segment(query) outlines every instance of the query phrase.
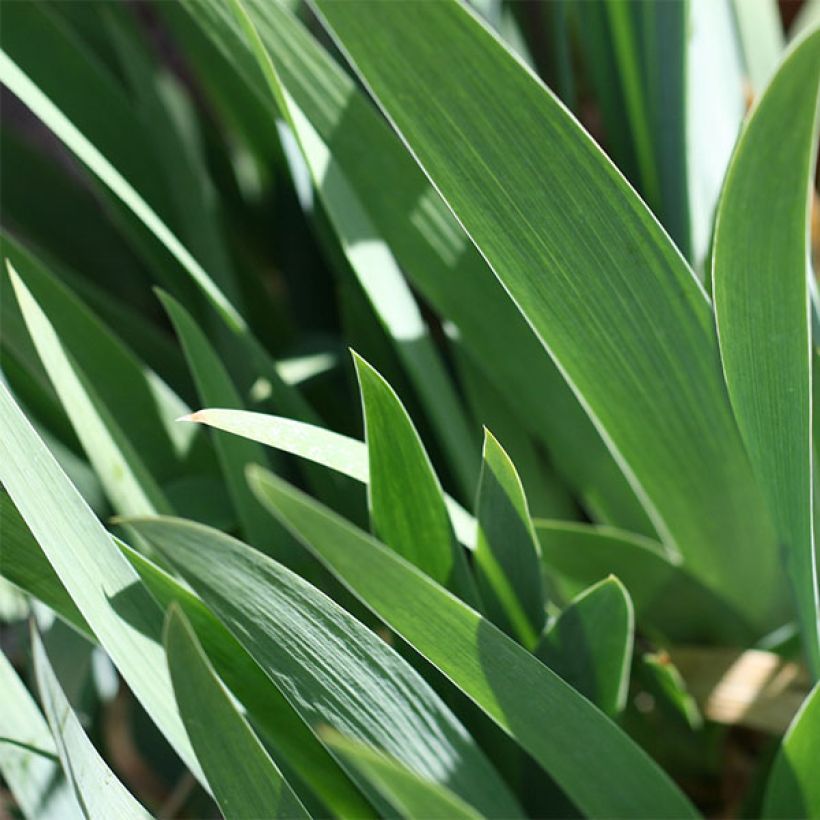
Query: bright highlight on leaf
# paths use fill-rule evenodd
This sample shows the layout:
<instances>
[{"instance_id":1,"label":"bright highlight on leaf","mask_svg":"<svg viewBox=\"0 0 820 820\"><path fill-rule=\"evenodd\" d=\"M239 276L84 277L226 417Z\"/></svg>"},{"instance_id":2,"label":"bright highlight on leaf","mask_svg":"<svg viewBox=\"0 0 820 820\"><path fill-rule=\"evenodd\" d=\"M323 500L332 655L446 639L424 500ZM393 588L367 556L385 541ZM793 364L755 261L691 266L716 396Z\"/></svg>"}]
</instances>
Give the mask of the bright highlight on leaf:
<instances>
[{"instance_id":1,"label":"bright highlight on leaf","mask_svg":"<svg viewBox=\"0 0 820 820\"><path fill-rule=\"evenodd\" d=\"M820 33L814 0L681 0L677 2L452 0L198 0L76 3L31 0L3 5L0 35L0 611L0 814L43 820L129 816L260 818L820 817L816 759L820 638L815 507L820 347L820 195L814 190L820 93Z\"/></svg>"}]
</instances>

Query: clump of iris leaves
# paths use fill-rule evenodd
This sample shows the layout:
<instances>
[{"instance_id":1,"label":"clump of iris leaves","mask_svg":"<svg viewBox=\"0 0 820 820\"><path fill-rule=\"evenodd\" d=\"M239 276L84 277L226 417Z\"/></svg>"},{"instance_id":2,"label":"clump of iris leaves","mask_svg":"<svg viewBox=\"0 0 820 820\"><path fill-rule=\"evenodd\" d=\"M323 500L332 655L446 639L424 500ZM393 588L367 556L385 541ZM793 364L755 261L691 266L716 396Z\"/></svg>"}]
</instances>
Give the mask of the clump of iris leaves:
<instances>
[{"instance_id":1,"label":"clump of iris leaves","mask_svg":"<svg viewBox=\"0 0 820 820\"><path fill-rule=\"evenodd\" d=\"M0 663L0 764L9 810L27 817L625 817L749 816L820 817L820 651L814 511L813 374L818 316L810 258L820 64L817 2L795 4L786 30L774 0L480 2L224 0L128 3L35 1L2 4L2 303L0 417L3 657Z\"/></svg>"}]
</instances>

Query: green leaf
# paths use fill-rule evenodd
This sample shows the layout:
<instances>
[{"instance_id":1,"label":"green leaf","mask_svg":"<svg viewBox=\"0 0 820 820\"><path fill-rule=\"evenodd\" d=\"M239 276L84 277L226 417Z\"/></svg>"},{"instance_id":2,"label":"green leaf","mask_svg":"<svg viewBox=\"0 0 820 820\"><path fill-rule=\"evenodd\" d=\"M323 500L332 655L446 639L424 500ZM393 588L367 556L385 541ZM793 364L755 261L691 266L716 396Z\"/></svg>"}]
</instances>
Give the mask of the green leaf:
<instances>
[{"instance_id":1,"label":"green leaf","mask_svg":"<svg viewBox=\"0 0 820 820\"><path fill-rule=\"evenodd\" d=\"M128 523L172 562L220 620L228 627L314 731L326 725L387 752L422 777L444 785L487 816L510 817L521 815L514 799L461 724L428 685L390 646L316 589L268 557L223 534L194 523L172 519L133 519Z\"/></svg>"},{"instance_id":2,"label":"green leaf","mask_svg":"<svg viewBox=\"0 0 820 820\"><path fill-rule=\"evenodd\" d=\"M302 135L303 120L293 118L303 140L318 136L356 194L360 204L415 288L442 316L455 323L475 358L505 393L516 397L520 423L547 444L561 470L596 516L651 535L654 528L594 428L523 317L404 148L353 82L282 3L249 0L245 5L269 53L293 107L298 106L313 130ZM219 0L197 0L184 4L193 17L252 90L273 127L275 111L264 79L235 19Z\"/></svg>"},{"instance_id":3,"label":"green leaf","mask_svg":"<svg viewBox=\"0 0 820 820\"><path fill-rule=\"evenodd\" d=\"M155 479L144 463L142 454L116 419L115 411L108 407L90 378L80 367L66 348L43 310L12 266L7 262L8 272L21 310L32 338L61 401L114 509L121 513L154 513L158 511L169 512L170 507Z\"/></svg>"},{"instance_id":4,"label":"green leaf","mask_svg":"<svg viewBox=\"0 0 820 820\"><path fill-rule=\"evenodd\" d=\"M471 436L461 405L413 296L388 245L381 237L332 154L298 107L289 103L287 93L253 23L241 0L231 2L236 18L246 35L273 97L293 131L316 190L350 267L384 329L391 339L398 355L430 419L465 494L472 492L478 470Z\"/></svg>"},{"instance_id":5,"label":"green leaf","mask_svg":"<svg viewBox=\"0 0 820 820\"><path fill-rule=\"evenodd\" d=\"M186 420L203 424L241 436L328 467L365 484L369 482L368 450L365 443L319 427L292 419L248 411L215 408L197 411L189 416ZM471 550L475 546L476 524L472 516L451 497L444 495L452 526L459 541Z\"/></svg>"},{"instance_id":6,"label":"green leaf","mask_svg":"<svg viewBox=\"0 0 820 820\"><path fill-rule=\"evenodd\" d=\"M686 68L685 85L687 89L697 89L697 93L686 93L685 98L685 144L692 262L708 288L711 282L708 269L715 214L725 175L746 109L744 68L731 0L689 0L684 4L668 4L686 7Z\"/></svg>"},{"instance_id":7,"label":"green leaf","mask_svg":"<svg viewBox=\"0 0 820 820\"><path fill-rule=\"evenodd\" d=\"M0 52L0 81L28 107L134 214L178 262L233 329L242 330L245 326L244 320L203 268L152 207L96 145L91 142L80 129L37 85L16 62L4 50Z\"/></svg>"},{"instance_id":8,"label":"green leaf","mask_svg":"<svg viewBox=\"0 0 820 820\"><path fill-rule=\"evenodd\" d=\"M820 813L820 780L817 776L817 762L820 757L820 684L818 684L806 698L783 739L782 744L773 764L767 785L762 816L772 818L814 817Z\"/></svg>"},{"instance_id":9,"label":"green leaf","mask_svg":"<svg viewBox=\"0 0 820 820\"><path fill-rule=\"evenodd\" d=\"M89 820L106 820L113 817L129 820L149 820L150 815L125 788L108 766L84 731L57 679L37 631L33 627L32 638L34 665L40 696L61 762L62 767L85 817Z\"/></svg>"},{"instance_id":10,"label":"green leaf","mask_svg":"<svg viewBox=\"0 0 820 820\"><path fill-rule=\"evenodd\" d=\"M811 376L809 302L806 261L809 251L808 192L813 190L814 164L817 147L816 121L820 88L820 31L807 36L792 50L761 97L742 132L729 169L717 217L713 263L713 291L722 358L729 396L744 440L775 521L783 558L792 582L806 653L815 676L820 675L820 618L812 522Z\"/></svg>"},{"instance_id":11,"label":"green leaf","mask_svg":"<svg viewBox=\"0 0 820 820\"><path fill-rule=\"evenodd\" d=\"M253 488L266 505L301 538L366 605L455 684L544 768L576 805L589 816L628 817L693 816L695 810L668 777L619 728L524 649L475 612L391 550L271 474L254 469L249 479Z\"/></svg>"},{"instance_id":12,"label":"green leaf","mask_svg":"<svg viewBox=\"0 0 820 820\"><path fill-rule=\"evenodd\" d=\"M0 480L80 612L136 697L192 772L199 775L200 771L177 712L161 646L158 642L162 627L160 611L136 573L112 542L109 535L68 480L13 400L5 386L0 383Z\"/></svg>"},{"instance_id":13,"label":"green leaf","mask_svg":"<svg viewBox=\"0 0 820 820\"><path fill-rule=\"evenodd\" d=\"M396 760L366 745L328 730L324 735L327 744L375 788L403 818L428 818L432 820L478 820L481 816L475 810L445 787L424 779Z\"/></svg>"},{"instance_id":14,"label":"green leaf","mask_svg":"<svg viewBox=\"0 0 820 820\"><path fill-rule=\"evenodd\" d=\"M691 572L726 595L763 629L782 611L785 597L772 527L753 479L722 381L710 305L695 277L665 233L597 146L565 109L466 9L455 2L370 4L364 16L361 4L315 1L328 28L553 357L651 512L667 549L684 555Z\"/></svg>"},{"instance_id":15,"label":"green leaf","mask_svg":"<svg viewBox=\"0 0 820 820\"><path fill-rule=\"evenodd\" d=\"M607 714L613 716L624 709L626 701L632 656L634 617L632 603L626 590L617 578L611 576L586 590L573 600L549 627L533 654Z\"/></svg>"},{"instance_id":16,"label":"green leaf","mask_svg":"<svg viewBox=\"0 0 820 820\"><path fill-rule=\"evenodd\" d=\"M479 484L477 506L478 532L474 557L476 578L487 617L529 650L535 647L545 623L545 594L540 572L539 549L522 486L514 465L496 439L485 429L482 470Z\"/></svg>"},{"instance_id":17,"label":"green leaf","mask_svg":"<svg viewBox=\"0 0 820 820\"><path fill-rule=\"evenodd\" d=\"M167 613L164 639L170 673L181 715L190 739L222 813L226 819L270 817L308 817L307 812L244 718L234 705L202 649L190 624L177 606L172 606Z\"/></svg>"},{"instance_id":18,"label":"green leaf","mask_svg":"<svg viewBox=\"0 0 820 820\"><path fill-rule=\"evenodd\" d=\"M178 605L189 620L218 674L245 707L255 727L263 733L280 767L296 774L298 779L293 785L306 802L311 793L303 794L300 780L336 815L368 818L374 816L372 808L261 668L234 636L195 595L171 576L146 558L120 542L118 546L137 571L151 593L164 609Z\"/></svg>"},{"instance_id":19,"label":"green leaf","mask_svg":"<svg viewBox=\"0 0 820 820\"><path fill-rule=\"evenodd\" d=\"M354 361L359 382L365 423L365 436L369 462L368 500L373 531L390 547L431 577L473 605L478 601L475 585L464 555L455 537L448 515L441 486L419 436L399 398L383 378L366 362L354 354Z\"/></svg>"},{"instance_id":20,"label":"green leaf","mask_svg":"<svg viewBox=\"0 0 820 820\"><path fill-rule=\"evenodd\" d=\"M2 535L2 549L0 553L0 574L12 583L54 609L60 616L87 637L93 639L93 633L84 619L6 492L0 492L0 531Z\"/></svg>"},{"instance_id":21,"label":"green leaf","mask_svg":"<svg viewBox=\"0 0 820 820\"><path fill-rule=\"evenodd\" d=\"M763 90L780 61L784 46L784 34L777 0L733 0L733 9L737 23L738 37L742 48L746 70L746 74L753 89L758 93Z\"/></svg>"},{"instance_id":22,"label":"green leaf","mask_svg":"<svg viewBox=\"0 0 820 820\"><path fill-rule=\"evenodd\" d=\"M174 429L174 413L185 412L185 405L174 395L163 403L158 396L159 391L171 393L170 389L150 370L121 341L75 294L73 283L63 283L48 269L44 263L7 235L1 235L0 249L52 325L64 348L94 384L94 389L128 435L153 475L162 483L180 473L180 459L190 447L191 435L179 437L179 429ZM36 347L38 340L32 332L32 338ZM7 277L5 269L1 275Z\"/></svg>"},{"instance_id":23,"label":"green leaf","mask_svg":"<svg viewBox=\"0 0 820 820\"><path fill-rule=\"evenodd\" d=\"M4 694L0 701L0 771L25 817L58 820L72 820L83 816L71 792L54 784L60 773L54 739L45 720L30 693L17 675L5 653L0 653L0 690Z\"/></svg>"},{"instance_id":24,"label":"green leaf","mask_svg":"<svg viewBox=\"0 0 820 820\"><path fill-rule=\"evenodd\" d=\"M165 609L174 604L179 605L190 620L219 674L247 709L254 723L273 747L280 765L286 764L336 814L343 816L371 817L372 809L280 693L242 646L196 596L160 568L122 542L117 542L120 550L135 569L155 600ZM19 587L48 605L62 618L90 640L96 640L37 543L7 497L3 493L0 497L3 549L0 553L0 573Z\"/></svg>"},{"instance_id":25,"label":"green leaf","mask_svg":"<svg viewBox=\"0 0 820 820\"><path fill-rule=\"evenodd\" d=\"M549 572L573 581L573 591L580 591L614 573L628 590L638 621L644 626L659 630L669 638L693 642L706 641L711 636L719 636L728 643L746 643L755 637L754 629L722 597L708 589L688 572L685 566L665 555L660 544L649 539L613 528L570 522L536 520L534 524L541 549L542 560ZM685 619L679 615L683 610L688 614Z\"/></svg>"},{"instance_id":26,"label":"green leaf","mask_svg":"<svg viewBox=\"0 0 820 820\"><path fill-rule=\"evenodd\" d=\"M269 461L263 447L250 441L214 432L214 445L231 499L246 539L255 546L279 557L287 550L288 534L270 527L269 517L248 489L244 474L245 467L251 463L266 465ZM194 378L200 400L205 404L242 409L242 399L229 374L203 332L188 311L174 298L160 291L158 295L169 316L180 341Z\"/></svg>"}]
</instances>

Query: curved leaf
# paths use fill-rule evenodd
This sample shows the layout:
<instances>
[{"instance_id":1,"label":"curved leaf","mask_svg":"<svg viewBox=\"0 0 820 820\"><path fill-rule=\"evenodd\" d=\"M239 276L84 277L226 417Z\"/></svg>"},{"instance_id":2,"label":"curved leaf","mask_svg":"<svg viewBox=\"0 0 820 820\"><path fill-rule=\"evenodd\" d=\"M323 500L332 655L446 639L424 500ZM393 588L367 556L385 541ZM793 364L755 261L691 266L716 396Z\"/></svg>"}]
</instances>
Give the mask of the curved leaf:
<instances>
[{"instance_id":1,"label":"curved leaf","mask_svg":"<svg viewBox=\"0 0 820 820\"><path fill-rule=\"evenodd\" d=\"M587 589L572 601L549 627L533 654L611 717L624 709L626 701L632 655L634 620L632 603L626 590L617 578L610 577Z\"/></svg>"},{"instance_id":2,"label":"curved leaf","mask_svg":"<svg viewBox=\"0 0 820 820\"><path fill-rule=\"evenodd\" d=\"M0 690L4 694L0 701L0 772L25 817L47 820L78 820L83 816L71 792L59 786L55 788L55 781L60 775L56 746L48 725L31 695L15 672L5 653L0 653Z\"/></svg>"},{"instance_id":3,"label":"curved leaf","mask_svg":"<svg viewBox=\"0 0 820 820\"><path fill-rule=\"evenodd\" d=\"M542 766L581 810L592 817L680 817L695 816L687 799L649 757L606 717L534 657L467 606L388 548L271 474L255 469L248 478L262 501L307 544L364 603L455 684Z\"/></svg>"},{"instance_id":4,"label":"curved leaf","mask_svg":"<svg viewBox=\"0 0 820 820\"><path fill-rule=\"evenodd\" d=\"M512 817L521 815L515 801L466 730L418 673L381 639L318 590L270 558L215 530L179 519L129 519L129 524L169 559L224 624L245 647L305 721L316 731L325 725L386 752L423 777L446 786L487 816Z\"/></svg>"},{"instance_id":5,"label":"curved leaf","mask_svg":"<svg viewBox=\"0 0 820 820\"><path fill-rule=\"evenodd\" d=\"M477 820L481 817L469 805L445 788L422 778L400 763L368 746L335 733L329 731L324 734L327 743L354 768L405 818L428 818L432 820Z\"/></svg>"},{"instance_id":6,"label":"curved leaf","mask_svg":"<svg viewBox=\"0 0 820 820\"><path fill-rule=\"evenodd\" d=\"M555 360L639 494L648 504L667 549L683 554L691 571L709 585L719 588L760 627L768 626L785 605L772 526L755 485L722 383L712 317L706 295L673 244L614 167L566 110L465 7L456 2L384 3L368 5L315 0L325 24Z\"/></svg>"},{"instance_id":7,"label":"curved leaf","mask_svg":"<svg viewBox=\"0 0 820 820\"><path fill-rule=\"evenodd\" d=\"M815 675L820 675L820 609L812 518L811 379L809 297L806 266L809 230L808 191L813 189L814 161L817 149L816 122L820 89L820 31L803 39L788 55L753 111L741 135L728 172L716 222L713 262L713 291L723 365L730 399L744 440L775 521L783 555L794 588L805 649Z\"/></svg>"},{"instance_id":8,"label":"curved leaf","mask_svg":"<svg viewBox=\"0 0 820 820\"><path fill-rule=\"evenodd\" d=\"M820 757L820 684L817 684L807 697L788 730L772 767L767 786L762 815L768 818L816 817L820 812L820 780L817 776L817 762Z\"/></svg>"}]
</instances>

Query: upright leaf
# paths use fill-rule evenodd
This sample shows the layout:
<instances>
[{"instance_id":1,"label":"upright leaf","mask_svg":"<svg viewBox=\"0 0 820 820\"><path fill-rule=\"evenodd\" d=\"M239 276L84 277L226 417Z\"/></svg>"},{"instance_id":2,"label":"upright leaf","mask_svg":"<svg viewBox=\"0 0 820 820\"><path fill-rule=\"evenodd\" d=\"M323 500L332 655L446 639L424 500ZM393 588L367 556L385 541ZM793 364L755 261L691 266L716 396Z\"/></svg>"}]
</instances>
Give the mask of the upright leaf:
<instances>
[{"instance_id":1,"label":"upright leaf","mask_svg":"<svg viewBox=\"0 0 820 820\"><path fill-rule=\"evenodd\" d=\"M629 674L632 657L634 618L632 603L626 590L616 577L611 576L584 591L567 606L542 638L534 654L550 668L610 716L614 716L624 708L629 682Z\"/></svg>"},{"instance_id":2,"label":"upright leaf","mask_svg":"<svg viewBox=\"0 0 820 820\"><path fill-rule=\"evenodd\" d=\"M150 815L126 789L113 773L85 733L57 679L36 629L32 629L33 657L39 692L64 772L73 789L84 816L90 820L107 820L113 816L125 820L149 820Z\"/></svg>"},{"instance_id":3,"label":"upright leaf","mask_svg":"<svg viewBox=\"0 0 820 820\"><path fill-rule=\"evenodd\" d=\"M249 476L253 487L270 509L298 535L371 610L443 673L516 742L538 762L582 812L591 816L622 817L692 817L695 811L673 783L618 727L522 647L393 551L269 473L256 470Z\"/></svg>"},{"instance_id":4,"label":"upright leaf","mask_svg":"<svg viewBox=\"0 0 820 820\"><path fill-rule=\"evenodd\" d=\"M707 297L675 247L605 156L560 103L464 7L456 3L382 3L366 6L315 0L326 25L555 360L651 512L668 550L683 553L693 573L720 589L762 627L783 611L784 593L772 526L755 485L721 380L716 339Z\"/></svg>"},{"instance_id":5,"label":"upright leaf","mask_svg":"<svg viewBox=\"0 0 820 820\"><path fill-rule=\"evenodd\" d=\"M190 739L222 813L227 820L237 819L308 817L307 812L245 719L234 705L203 651L191 626L178 607L172 605L166 617L165 645L170 673L181 715Z\"/></svg>"},{"instance_id":6,"label":"upright leaf","mask_svg":"<svg viewBox=\"0 0 820 820\"><path fill-rule=\"evenodd\" d=\"M381 540L432 578L473 604L478 600L473 579L461 548L456 540L446 509L443 492L420 438L399 398L383 378L357 355L354 359L361 392L369 466L368 499L373 530Z\"/></svg>"},{"instance_id":7,"label":"upright leaf","mask_svg":"<svg viewBox=\"0 0 820 820\"><path fill-rule=\"evenodd\" d=\"M769 818L815 817L820 813L820 780L817 776L817 762L820 757L820 684L817 684L807 697L784 737L769 776L763 808L763 816Z\"/></svg>"},{"instance_id":8,"label":"upright leaf","mask_svg":"<svg viewBox=\"0 0 820 820\"><path fill-rule=\"evenodd\" d=\"M539 549L529 512L526 498L514 465L498 442L489 431L485 430L482 468L478 491L477 510L478 530L474 557L476 578L484 607L489 619L528 649L534 648L545 622L545 594L540 570Z\"/></svg>"},{"instance_id":9,"label":"upright leaf","mask_svg":"<svg viewBox=\"0 0 820 820\"><path fill-rule=\"evenodd\" d=\"M812 189L817 141L816 123L820 88L820 31L804 38L790 53L759 100L742 133L730 165L716 223L713 268L715 312L728 391L743 439L775 520L783 557L793 586L806 652L816 677L820 674L820 618L813 525L810 331L807 268L809 225L808 196Z\"/></svg>"},{"instance_id":10,"label":"upright leaf","mask_svg":"<svg viewBox=\"0 0 820 820\"><path fill-rule=\"evenodd\" d=\"M520 422L549 447L558 466L595 516L652 535L653 526L595 430L555 366L543 354L541 344L502 287L403 147L348 75L282 3L246 0L245 4L289 96L305 117L292 119L301 139L320 139L358 197L359 202L415 288L443 316L456 324L475 358L505 393L515 396ZM268 88L236 20L220 0L193 0L185 4L190 14L253 91L263 115L273 120L276 113ZM302 134L305 119L312 130Z\"/></svg>"}]
</instances>

